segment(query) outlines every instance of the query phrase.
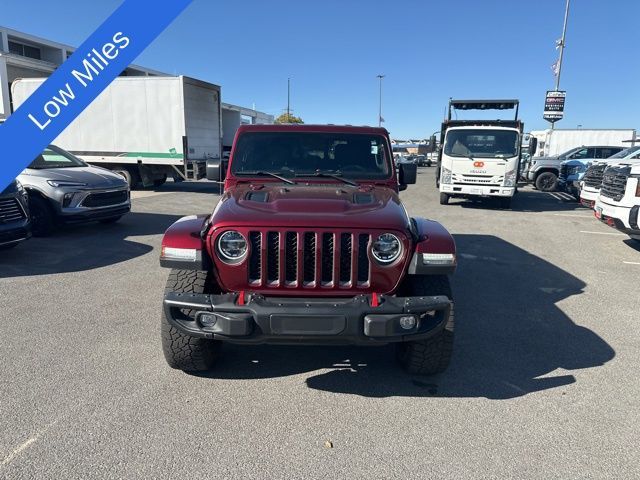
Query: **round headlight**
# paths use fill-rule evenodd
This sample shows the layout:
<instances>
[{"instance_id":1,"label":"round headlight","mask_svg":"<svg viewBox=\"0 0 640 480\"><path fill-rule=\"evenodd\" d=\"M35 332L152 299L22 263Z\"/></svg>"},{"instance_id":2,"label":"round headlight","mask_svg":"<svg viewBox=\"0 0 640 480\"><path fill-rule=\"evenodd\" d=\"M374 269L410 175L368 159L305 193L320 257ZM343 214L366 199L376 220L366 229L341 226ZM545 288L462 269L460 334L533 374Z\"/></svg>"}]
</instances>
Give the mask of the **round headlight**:
<instances>
[{"instance_id":1,"label":"round headlight","mask_svg":"<svg viewBox=\"0 0 640 480\"><path fill-rule=\"evenodd\" d=\"M222 260L228 263L233 263L237 262L243 258L247 251L247 242L243 235L236 231L227 231L218 237L217 248L218 252Z\"/></svg>"},{"instance_id":2,"label":"round headlight","mask_svg":"<svg viewBox=\"0 0 640 480\"><path fill-rule=\"evenodd\" d=\"M376 260L382 263L390 263L396 260L401 255L401 243L397 236L390 233L384 233L377 237L372 246L371 251Z\"/></svg>"}]
</instances>

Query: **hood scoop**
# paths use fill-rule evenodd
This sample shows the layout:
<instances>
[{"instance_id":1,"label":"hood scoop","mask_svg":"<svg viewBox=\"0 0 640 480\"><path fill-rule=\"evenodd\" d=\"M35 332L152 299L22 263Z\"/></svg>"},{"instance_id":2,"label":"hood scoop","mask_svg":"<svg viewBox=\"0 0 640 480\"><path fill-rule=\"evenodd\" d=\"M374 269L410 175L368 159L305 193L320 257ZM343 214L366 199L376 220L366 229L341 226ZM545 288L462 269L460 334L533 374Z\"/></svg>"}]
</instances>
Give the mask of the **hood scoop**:
<instances>
[{"instance_id":1,"label":"hood scoop","mask_svg":"<svg viewBox=\"0 0 640 480\"><path fill-rule=\"evenodd\" d=\"M257 202L266 203L268 199L268 192L262 191L251 191L249 192L248 192L245 198L247 200Z\"/></svg>"},{"instance_id":2,"label":"hood scoop","mask_svg":"<svg viewBox=\"0 0 640 480\"><path fill-rule=\"evenodd\" d=\"M373 194L369 193L368 193L359 192L354 194L353 199L353 203L357 205L365 205L374 203L375 199Z\"/></svg>"}]
</instances>

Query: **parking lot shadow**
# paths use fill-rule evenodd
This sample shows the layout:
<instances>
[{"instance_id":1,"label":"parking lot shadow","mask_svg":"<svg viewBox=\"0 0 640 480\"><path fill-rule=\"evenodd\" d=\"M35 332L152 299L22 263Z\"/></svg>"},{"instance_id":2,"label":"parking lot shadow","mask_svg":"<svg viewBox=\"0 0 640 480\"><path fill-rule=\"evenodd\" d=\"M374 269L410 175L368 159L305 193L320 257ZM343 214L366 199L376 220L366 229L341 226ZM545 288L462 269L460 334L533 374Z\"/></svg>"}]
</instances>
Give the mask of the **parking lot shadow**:
<instances>
[{"instance_id":1,"label":"parking lot shadow","mask_svg":"<svg viewBox=\"0 0 640 480\"><path fill-rule=\"evenodd\" d=\"M456 338L452 364L444 374L433 377L416 377L403 373L394 362L392 346L374 348L358 347L313 347L263 346L253 347L225 346L225 355L209 376L213 378L267 378L315 372L304 380L309 388L332 392L375 397L400 396L479 397L494 399L508 399L547 389L569 385L577 381L571 371L603 365L615 356L614 350L594 332L573 322L557 305L562 299L582 293L585 284L579 279L538 257L497 237L485 235L455 235L460 257L459 268L454 278L454 293L456 301Z\"/></svg>"},{"instance_id":2,"label":"parking lot shadow","mask_svg":"<svg viewBox=\"0 0 640 480\"><path fill-rule=\"evenodd\" d=\"M105 225L98 223L82 225L64 226L50 237L40 238L33 238L8 251L0 251L0 278L72 272L94 269L126 261L145 254L152 250L152 246L132 240L130 237L152 235L162 233L181 216L175 215L131 212L114 224Z\"/></svg>"},{"instance_id":3,"label":"parking lot shadow","mask_svg":"<svg viewBox=\"0 0 640 480\"><path fill-rule=\"evenodd\" d=\"M584 210L585 212L589 210L567 194L560 194L556 192L548 193L535 190L530 187L519 188L518 192L512 200L511 211L518 212L556 212ZM455 198L449 201L452 206L459 206L463 208L490 209L499 209L498 198L459 199Z\"/></svg>"}]
</instances>

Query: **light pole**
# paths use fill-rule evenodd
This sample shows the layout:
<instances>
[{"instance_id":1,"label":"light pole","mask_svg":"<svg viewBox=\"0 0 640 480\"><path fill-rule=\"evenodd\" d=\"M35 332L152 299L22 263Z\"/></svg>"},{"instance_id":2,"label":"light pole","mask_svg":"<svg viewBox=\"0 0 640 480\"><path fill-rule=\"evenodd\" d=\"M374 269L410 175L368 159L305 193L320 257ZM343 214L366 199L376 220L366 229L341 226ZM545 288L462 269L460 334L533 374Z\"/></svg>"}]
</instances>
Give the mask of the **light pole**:
<instances>
[{"instance_id":1,"label":"light pole","mask_svg":"<svg viewBox=\"0 0 640 480\"><path fill-rule=\"evenodd\" d=\"M289 121L290 117L290 77L288 77L287 82L287 121Z\"/></svg>"},{"instance_id":2,"label":"light pole","mask_svg":"<svg viewBox=\"0 0 640 480\"><path fill-rule=\"evenodd\" d=\"M556 78L555 87L555 91L559 91L561 73L563 58L563 54L565 46L565 41L567 24L570 4L570 0L566 0L565 14L564 19L562 35L559 46L559 56L557 66ZM551 123L551 129L554 129L555 121Z\"/></svg>"},{"instance_id":3,"label":"light pole","mask_svg":"<svg viewBox=\"0 0 640 480\"><path fill-rule=\"evenodd\" d=\"M385 76L385 75L380 74L376 76L379 80L379 109L378 122L378 126L381 127L381 124L383 120L382 117L382 81Z\"/></svg>"}]
</instances>

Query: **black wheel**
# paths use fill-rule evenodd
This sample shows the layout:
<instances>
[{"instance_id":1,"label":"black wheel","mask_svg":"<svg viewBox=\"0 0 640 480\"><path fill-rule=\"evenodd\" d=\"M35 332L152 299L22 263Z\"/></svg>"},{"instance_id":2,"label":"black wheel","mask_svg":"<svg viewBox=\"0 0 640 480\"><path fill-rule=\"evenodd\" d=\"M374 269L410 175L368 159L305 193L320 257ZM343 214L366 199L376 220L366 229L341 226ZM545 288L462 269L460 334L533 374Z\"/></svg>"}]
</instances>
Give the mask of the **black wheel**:
<instances>
[{"instance_id":1,"label":"black wheel","mask_svg":"<svg viewBox=\"0 0 640 480\"><path fill-rule=\"evenodd\" d=\"M167 362L170 367L188 372L206 371L211 369L219 355L221 346L221 341L199 338L186 335L171 325L166 317L163 308L161 316L161 341L164 355ZM165 292L212 293L215 289L214 282L211 275L203 271L179 270L173 269L170 273L166 285ZM195 313L191 310L182 310L183 314L192 318Z\"/></svg>"},{"instance_id":2,"label":"black wheel","mask_svg":"<svg viewBox=\"0 0 640 480\"><path fill-rule=\"evenodd\" d=\"M404 342L396 344L396 357L399 362L408 373L423 375L433 375L445 371L449 365L453 351L454 329L454 318L453 297L448 277L444 275L432 276L409 276L402 288L402 295L419 296L426 296L445 295L452 300L452 306L447 320L444 329L436 335L424 340Z\"/></svg>"},{"instance_id":3,"label":"black wheel","mask_svg":"<svg viewBox=\"0 0 640 480\"><path fill-rule=\"evenodd\" d=\"M535 183L536 188L541 191L546 192L552 192L557 190L558 178L556 174L552 172L543 172L536 178Z\"/></svg>"},{"instance_id":4,"label":"black wheel","mask_svg":"<svg viewBox=\"0 0 640 480\"><path fill-rule=\"evenodd\" d=\"M510 209L511 207L512 201L512 197L503 197L499 198L499 205L501 209Z\"/></svg>"},{"instance_id":5,"label":"black wheel","mask_svg":"<svg viewBox=\"0 0 640 480\"><path fill-rule=\"evenodd\" d=\"M118 222L122 216L121 215L115 217L107 218L99 220L100 223L105 224L112 224Z\"/></svg>"},{"instance_id":6,"label":"black wheel","mask_svg":"<svg viewBox=\"0 0 640 480\"><path fill-rule=\"evenodd\" d=\"M31 221L32 234L37 237L44 237L50 235L55 229L56 225L55 216L52 208L47 201L40 197L36 196L30 196L29 201L29 206Z\"/></svg>"},{"instance_id":7,"label":"black wheel","mask_svg":"<svg viewBox=\"0 0 640 480\"><path fill-rule=\"evenodd\" d=\"M138 184L140 180L139 175L135 172L133 172L125 168L118 170L114 170L113 172L118 174L124 177L130 189L135 188Z\"/></svg>"},{"instance_id":8,"label":"black wheel","mask_svg":"<svg viewBox=\"0 0 640 480\"><path fill-rule=\"evenodd\" d=\"M449 198L450 198L448 194L442 192L440 193L440 197L439 199L440 205L447 205L449 202Z\"/></svg>"},{"instance_id":9,"label":"black wheel","mask_svg":"<svg viewBox=\"0 0 640 480\"><path fill-rule=\"evenodd\" d=\"M167 179L167 175L165 174L162 178L154 180L153 184L155 188L157 188L161 186L165 183Z\"/></svg>"}]
</instances>

